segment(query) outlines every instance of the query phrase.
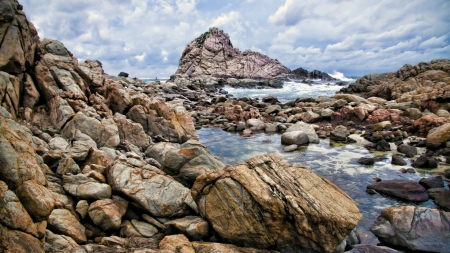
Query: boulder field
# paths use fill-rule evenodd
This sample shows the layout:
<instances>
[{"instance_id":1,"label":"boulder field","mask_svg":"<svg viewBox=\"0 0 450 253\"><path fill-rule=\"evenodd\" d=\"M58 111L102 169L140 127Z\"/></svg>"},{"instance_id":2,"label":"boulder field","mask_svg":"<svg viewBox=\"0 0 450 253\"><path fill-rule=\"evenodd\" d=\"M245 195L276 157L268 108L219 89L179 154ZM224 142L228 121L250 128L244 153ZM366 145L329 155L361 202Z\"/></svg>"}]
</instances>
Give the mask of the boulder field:
<instances>
[{"instance_id":1,"label":"boulder field","mask_svg":"<svg viewBox=\"0 0 450 253\"><path fill-rule=\"evenodd\" d=\"M282 104L273 96L261 100L235 99L209 84L224 78L229 82L254 82L259 79L278 84L274 77L287 75L291 72L277 61L256 53L234 49L227 35L215 27L190 43L184 52L175 78L169 83L146 83L123 74L116 76L106 75L99 61L89 60L80 63L61 42L49 39L40 40L32 23L28 21L17 0L0 1L1 26L0 65L0 246L3 252L332 252L376 250L396 252L388 248L371 245L357 245L360 241L354 230L361 217L356 202L332 183L303 166L289 164L278 155L268 154L256 156L245 162L227 166L217 159L199 141L195 129L215 124L227 131L242 131L248 136L257 131L285 133L282 138L287 145L304 145L328 136L338 142L353 142L348 135L365 129L363 137L370 141L369 149L387 150L394 141L400 154L415 158L417 167L432 167L440 164L436 156L450 156L448 133L449 116L444 96L429 97L433 102L418 105L415 101L388 101L378 97L363 97L351 94L337 94L331 98L302 98ZM425 179L414 185L441 206L443 211L406 206L389 208L383 211L372 227L373 234L391 245L426 251L446 251L449 233L448 220L448 190L441 188L443 177ZM430 79L429 87L447 89L441 79L449 70L441 59L439 74L422 74L428 71L437 71L435 65L417 74ZM407 144L402 141L413 133L427 138L410 139ZM429 147L428 153L419 155L415 147ZM390 192L381 186L370 189L383 193ZM404 80L414 77L402 74Z\"/></svg>"}]
</instances>

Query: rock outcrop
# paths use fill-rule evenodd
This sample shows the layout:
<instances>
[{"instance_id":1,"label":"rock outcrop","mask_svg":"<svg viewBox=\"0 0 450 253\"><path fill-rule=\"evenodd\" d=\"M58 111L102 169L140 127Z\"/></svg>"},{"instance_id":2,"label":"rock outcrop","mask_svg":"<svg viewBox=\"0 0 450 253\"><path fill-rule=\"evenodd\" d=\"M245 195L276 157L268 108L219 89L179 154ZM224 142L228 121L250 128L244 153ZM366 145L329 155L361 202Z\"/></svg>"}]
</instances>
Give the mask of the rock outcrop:
<instances>
[{"instance_id":1,"label":"rock outcrop","mask_svg":"<svg viewBox=\"0 0 450 253\"><path fill-rule=\"evenodd\" d=\"M233 46L228 35L217 28L211 28L206 32L188 44L182 54L177 71L173 80L176 84L187 80L191 81L195 79L198 84L205 84L208 82L207 77L214 77L208 81L219 84L215 78L223 78L224 82L234 85L245 84L254 85L259 83L258 79L267 80L283 74L289 74L290 70L274 59L262 54L248 50L242 52L235 48ZM227 78L242 79L253 79L253 80L241 82L232 80L226 81ZM174 80L177 76L179 80Z\"/></svg>"},{"instance_id":2,"label":"rock outcrop","mask_svg":"<svg viewBox=\"0 0 450 253\"><path fill-rule=\"evenodd\" d=\"M295 250L309 252L332 252L356 225L361 217L355 202L332 183L304 167L290 165L279 156L274 154L257 156L244 163L233 165L220 170L202 175L198 177L192 189L192 194L198 206L200 214L207 219L218 234L227 241L240 246L263 248L276 248L280 250Z\"/></svg>"},{"instance_id":3,"label":"rock outcrop","mask_svg":"<svg viewBox=\"0 0 450 253\"><path fill-rule=\"evenodd\" d=\"M337 80L326 73L318 70L308 71L307 70L300 67L294 70L292 70L291 74L294 75L292 78L299 79L309 79L307 80L316 79L320 79L326 81L337 81Z\"/></svg>"},{"instance_id":4,"label":"rock outcrop","mask_svg":"<svg viewBox=\"0 0 450 253\"><path fill-rule=\"evenodd\" d=\"M391 207L384 209L380 215L371 227L371 231L381 240L390 244L405 247L410 250L416 251L435 252L447 252L450 248L450 213L429 208L412 206L399 206L397 207Z\"/></svg>"}]
</instances>

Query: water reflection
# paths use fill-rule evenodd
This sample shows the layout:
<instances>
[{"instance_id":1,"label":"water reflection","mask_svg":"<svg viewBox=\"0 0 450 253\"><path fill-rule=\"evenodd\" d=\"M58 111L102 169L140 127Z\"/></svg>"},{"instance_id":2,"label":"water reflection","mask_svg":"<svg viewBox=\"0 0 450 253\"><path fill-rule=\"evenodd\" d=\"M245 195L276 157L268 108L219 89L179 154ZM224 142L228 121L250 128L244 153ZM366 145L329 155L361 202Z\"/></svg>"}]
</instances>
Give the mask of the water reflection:
<instances>
[{"instance_id":1,"label":"water reflection","mask_svg":"<svg viewBox=\"0 0 450 253\"><path fill-rule=\"evenodd\" d=\"M345 145L330 143L329 139L320 141L320 143L301 147L296 151L288 153L283 152L279 134L266 134L262 133L256 134L250 138L244 138L241 134L225 132L219 128L204 128L197 131L201 143L207 146L211 153L216 156L223 162L228 165L246 161L256 155L267 153L276 153L282 155L289 163L307 166L314 171L330 180L356 201L362 214L362 219L356 229L365 230L370 235L364 243L369 243L375 237L369 232L369 228L384 208L399 205L413 205L409 202L404 202L381 195L370 195L365 192L367 185L375 183L373 178L377 177L384 180L395 179L409 179L417 182L423 177L431 176L422 171L415 174L406 174L399 172L400 168L410 167L410 162L407 158L408 165L404 166L391 165L392 152L380 152L370 153L364 146L365 142L362 138L358 138L358 143ZM359 157L372 157L379 156L384 158L370 167L356 163ZM434 203L430 200L416 205L435 208Z\"/></svg>"}]
</instances>

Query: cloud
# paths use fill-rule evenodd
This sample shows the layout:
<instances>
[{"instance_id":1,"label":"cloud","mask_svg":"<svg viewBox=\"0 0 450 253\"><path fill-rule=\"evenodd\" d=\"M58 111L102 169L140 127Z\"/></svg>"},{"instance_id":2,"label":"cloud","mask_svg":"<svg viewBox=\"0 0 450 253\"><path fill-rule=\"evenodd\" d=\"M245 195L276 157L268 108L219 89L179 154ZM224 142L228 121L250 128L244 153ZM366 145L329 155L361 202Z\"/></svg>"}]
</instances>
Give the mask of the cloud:
<instances>
[{"instance_id":1,"label":"cloud","mask_svg":"<svg viewBox=\"0 0 450 253\"><path fill-rule=\"evenodd\" d=\"M234 46L242 50L250 49L267 54L292 69L302 67L311 70L316 69L333 73L333 71L342 72L346 75L360 75L375 72L395 71L405 63L415 64L420 61L427 61L437 58L450 58L450 39L448 35L450 24L450 2L446 0L427 1L423 0L372 1L332 0L298 1L247 0L243 1L229 0L218 1L200 0L132 0L128 1L116 0L20 0L26 14L36 27L41 38L59 39L78 59L96 59L101 61L107 73L114 74L125 71L134 76L168 76L175 73L181 55L186 45L212 26L216 26L228 33Z\"/></svg>"}]
</instances>

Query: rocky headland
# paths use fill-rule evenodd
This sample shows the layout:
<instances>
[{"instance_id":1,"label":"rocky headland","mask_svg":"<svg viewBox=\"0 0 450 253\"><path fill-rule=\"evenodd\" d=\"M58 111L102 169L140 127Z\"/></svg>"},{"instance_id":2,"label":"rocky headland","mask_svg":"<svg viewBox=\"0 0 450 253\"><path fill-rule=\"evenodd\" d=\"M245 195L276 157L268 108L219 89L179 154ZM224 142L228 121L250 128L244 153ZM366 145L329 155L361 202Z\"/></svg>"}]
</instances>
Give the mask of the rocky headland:
<instances>
[{"instance_id":1,"label":"rocky headland","mask_svg":"<svg viewBox=\"0 0 450 253\"><path fill-rule=\"evenodd\" d=\"M414 158L416 167L436 167L450 162L450 121L448 101L442 98L448 93L450 68L449 60L438 60L439 64L429 63L430 68L413 76L403 75L395 85L383 82L383 89L395 90L414 79L418 89L409 91L410 102L391 97L365 97L349 94L337 94L333 97L303 98L281 104L275 96L262 99L234 99L216 87L222 80L267 80L291 74L290 70L266 56L248 51L241 53L232 47L227 35L215 28L191 42L183 53L178 71L170 83L149 83L123 76L111 76L104 73L101 62L93 60L79 62L63 44L55 40L40 39L32 23L28 21L17 0L0 1L1 46L0 54L0 245L3 252L336 252L397 251L373 245L362 245L354 229L361 217L357 204L344 192L328 180L303 166L289 164L276 154L262 154L245 162L226 166L199 143L195 129L215 125L227 131L243 131L247 137L256 131L283 133L282 141L292 149L327 138L337 142L352 142L348 134L361 132L372 144L366 148L387 149L386 143L394 142L403 156ZM449 247L449 190L445 189L443 181L450 173L446 170L442 176L403 186L385 180L368 187L368 193L381 193L416 201L431 197L442 210L405 206L385 209L373 224L372 231L381 241L413 250L445 252ZM429 103L417 103L416 95L429 96ZM428 147L425 154L419 154L415 147ZM410 139L410 134L425 137Z\"/></svg>"}]
</instances>

